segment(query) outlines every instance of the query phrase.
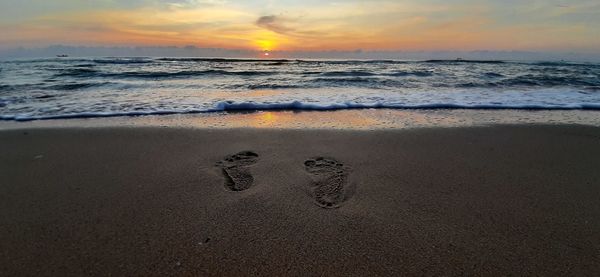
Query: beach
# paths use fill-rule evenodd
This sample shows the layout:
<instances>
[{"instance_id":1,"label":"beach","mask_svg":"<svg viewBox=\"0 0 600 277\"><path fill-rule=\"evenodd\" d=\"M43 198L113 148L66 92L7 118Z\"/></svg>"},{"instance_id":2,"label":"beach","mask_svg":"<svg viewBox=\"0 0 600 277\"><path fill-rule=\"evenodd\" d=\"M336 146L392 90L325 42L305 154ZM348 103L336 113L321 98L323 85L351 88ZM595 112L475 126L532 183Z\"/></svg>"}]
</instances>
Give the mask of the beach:
<instances>
[{"instance_id":1,"label":"beach","mask_svg":"<svg viewBox=\"0 0 600 277\"><path fill-rule=\"evenodd\" d=\"M0 276L522 276L600 276L600 16L600 1L581 0L565 1L327 1L190 0L52 1L0 1L0 225Z\"/></svg>"},{"instance_id":2,"label":"beach","mask_svg":"<svg viewBox=\"0 0 600 277\"><path fill-rule=\"evenodd\" d=\"M140 276L179 275L205 276L224 275L358 276L423 275L491 275L596 276L600 268L600 127L571 124L526 124L361 130L322 128L199 128L159 126L42 127L14 127L0 130L0 276L53 275L69 276L94 275ZM250 184L237 192L231 188L230 182ZM242 164L236 164L235 153L243 153Z\"/></svg>"}]
</instances>

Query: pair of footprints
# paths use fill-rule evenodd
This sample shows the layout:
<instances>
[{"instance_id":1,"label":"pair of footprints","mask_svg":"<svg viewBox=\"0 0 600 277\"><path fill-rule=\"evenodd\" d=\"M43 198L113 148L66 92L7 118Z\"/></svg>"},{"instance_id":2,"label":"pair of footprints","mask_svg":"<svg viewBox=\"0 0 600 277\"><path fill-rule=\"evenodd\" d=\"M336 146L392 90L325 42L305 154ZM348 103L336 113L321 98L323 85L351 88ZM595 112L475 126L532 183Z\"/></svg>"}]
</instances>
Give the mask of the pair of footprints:
<instances>
[{"instance_id":1,"label":"pair of footprints","mask_svg":"<svg viewBox=\"0 0 600 277\"><path fill-rule=\"evenodd\" d=\"M317 158L306 160L304 163L305 170L310 174L313 180L309 189L310 194L314 199L316 204L324 208L338 208L349 196L349 189L347 185L347 179L349 171L348 167L332 158L317 157ZM254 178L250 171L249 167L258 161L259 155L250 151L245 151L228 156L216 164L222 168L223 175L225 176L225 184L227 188L233 191L242 191L251 187L254 181Z\"/></svg>"}]
</instances>

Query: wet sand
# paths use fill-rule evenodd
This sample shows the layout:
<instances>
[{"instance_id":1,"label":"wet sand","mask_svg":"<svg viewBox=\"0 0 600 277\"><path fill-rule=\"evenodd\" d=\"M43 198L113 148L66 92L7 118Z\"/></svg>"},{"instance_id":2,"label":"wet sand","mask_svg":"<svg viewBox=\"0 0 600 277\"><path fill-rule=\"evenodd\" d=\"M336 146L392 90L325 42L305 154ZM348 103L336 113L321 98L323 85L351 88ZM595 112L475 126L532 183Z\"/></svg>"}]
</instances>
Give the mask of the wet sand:
<instances>
[{"instance_id":1,"label":"wet sand","mask_svg":"<svg viewBox=\"0 0 600 277\"><path fill-rule=\"evenodd\" d=\"M600 128L569 125L525 125L484 127L362 131L342 130L209 129L141 127L115 128L33 128L0 131L0 276L29 275L235 275L342 275L346 276L403 275L544 275L597 276L600 272Z\"/></svg>"}]
</instances>

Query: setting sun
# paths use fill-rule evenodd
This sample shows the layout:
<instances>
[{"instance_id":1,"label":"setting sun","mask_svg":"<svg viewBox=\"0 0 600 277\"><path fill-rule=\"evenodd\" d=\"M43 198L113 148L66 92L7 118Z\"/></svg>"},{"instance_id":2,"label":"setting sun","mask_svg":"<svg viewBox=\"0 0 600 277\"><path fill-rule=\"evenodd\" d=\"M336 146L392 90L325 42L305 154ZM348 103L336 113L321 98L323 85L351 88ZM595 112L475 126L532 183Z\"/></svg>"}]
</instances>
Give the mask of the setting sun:
<instances>
[{"instance_id":1,"label":"setting sun","mask_svg":"<svg viewBox=\"0 0 600 277\"><path fill-rule=\"evenodd\" d=\"M275 43L271 40L257 40L256 43L260 50L266 51L270 51L274 50L274 47Z\"/></svg>"}]
</instances>

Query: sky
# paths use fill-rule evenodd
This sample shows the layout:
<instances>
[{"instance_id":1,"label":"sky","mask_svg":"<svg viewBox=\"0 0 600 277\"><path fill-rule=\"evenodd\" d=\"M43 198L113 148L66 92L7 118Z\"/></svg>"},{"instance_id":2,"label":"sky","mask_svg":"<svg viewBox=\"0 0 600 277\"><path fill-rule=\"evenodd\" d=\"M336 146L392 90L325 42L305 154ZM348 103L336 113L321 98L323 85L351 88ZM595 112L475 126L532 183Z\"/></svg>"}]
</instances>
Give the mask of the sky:
<instances>
[{"instance_id":1,"label":"sky","mask_svg":"<svg viewBox=\"0 0 600 277\"><path fill-rule=\"evenodd\" d=\"M45 47L51 45L110 46L189 46L233 49L281 51L325 51L332 50L351 51L356 49L386 51L469 51L480 50L503 51L552 51L590 53L600 53L600 0L557 1L553 0L489 0L485 1L463 0L382 0L360 1L303 0L299 1L285 0L278 1L270 0L120 0L0 0L0 50L19 47Z\"/></svg>"}]
</instances>

